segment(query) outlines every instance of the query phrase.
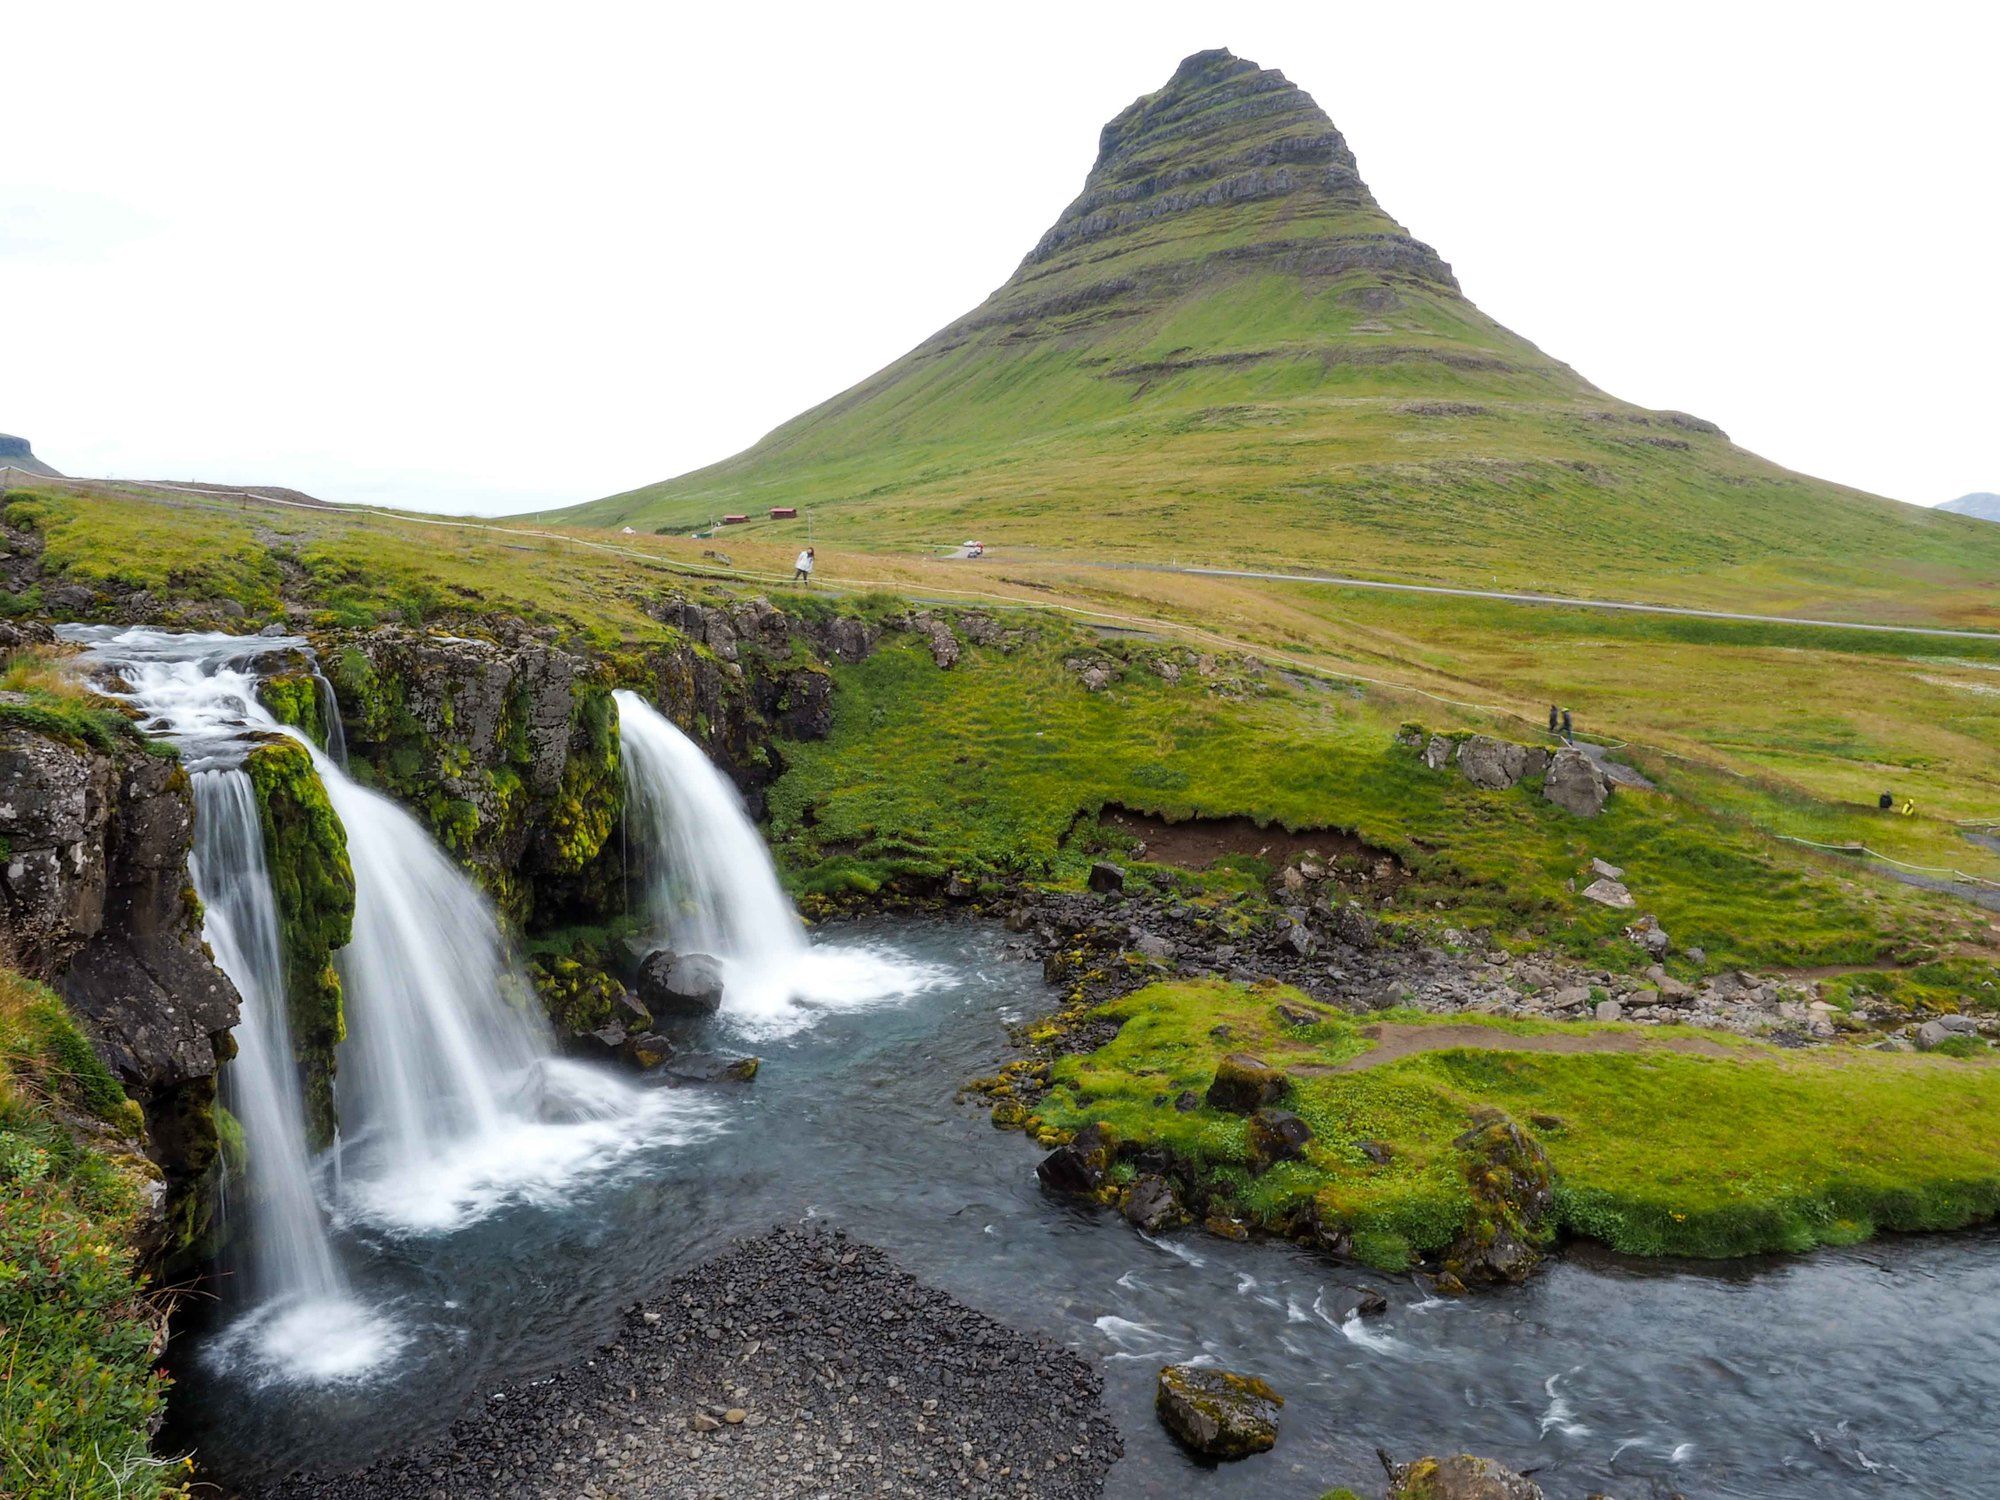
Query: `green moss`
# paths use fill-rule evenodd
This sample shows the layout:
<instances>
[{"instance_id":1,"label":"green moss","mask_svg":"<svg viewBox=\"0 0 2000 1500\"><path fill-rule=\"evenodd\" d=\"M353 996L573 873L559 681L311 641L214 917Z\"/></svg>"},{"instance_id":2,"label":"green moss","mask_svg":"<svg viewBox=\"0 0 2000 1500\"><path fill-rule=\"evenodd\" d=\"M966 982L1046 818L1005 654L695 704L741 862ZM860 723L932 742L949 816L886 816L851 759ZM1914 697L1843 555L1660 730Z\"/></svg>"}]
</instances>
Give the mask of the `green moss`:
<instances>
[{"instance_id":1,"label":"green moss","mask_svg":"<svg viewBox=\"0 0 2000 1500\"><path fill-rule=\"evenodd\" d=\"M350 940L355 888L345 837L306 749L293 741L260 745L244 764L256 791L267 857L278 907L293 1047L304 1091L309 1137L315 1146L330 1144L336 1125L332 1094L335 1049L345 1035L341 987L332 954Z\"/></svg>"},{"instance_id":2,"label":"green moss","mask_svg":"<svg viewBox=\"0 0 2000 1500\"><path fill-rule=\"evenodd\" d=\"M1292 1232L1309 1206L1318 1225L1349 1231L1356 1256L1387 1268L1446 1251L1468 1227L1506 1228L1537 1244L1538 1228L1481 1209L1464 1140L1468 1116L1495 1109L1516 1120L1560 1119L1539 1141L1552 1169L1555 1226L1630 1253L1730 1256L1848 1242L1882 1231L1960 1227L2000 1212L2000 1064L1833 1048L1799 1054L1687 1029L1520 1022L1492 1025L1496 1040L1609 1031L1632 1038L1630 1052L1444 1048L1350 1073L1334 1069L1369 1050L1363 1019L1334 1014L1311 1028L1284 1027L1274 1009L1291 991L1196 982L1156 984L1091 1013L1124 1024L1095 1052L1060 1059L1028 1129L1070 1131L1101 1121L1132 1148L1163 1147L1227 1207L1276 1232ZM1205 1107L1181 1113L1171 1103L1182 1091L1204 1091L1224 1051L1251 1050L1290 1075L1290 1106L1315 1132L1304 1158L1250 1179L1243 1121ZM1539 1187L1532 1164L1480 1158L1480 1171L1503 1171ZM1402 1011L1379 1019L1422 1028L1436 1019ZM1666 1050L1677 1039L1703 1042L1719 1054ZM1362 1145L1387 1148L1387 1162L1374 1161ZM1516 1190L1490 1201L1522 1202Z\"/></svg>"},{"instance_id":3,"label":"green moss","mask_svg":"<svg viewBox=\"0 0 2000 1500\"><path fill-rule=\"evenodd\" d=\"M300 730L321 749L325 749L325 723L321 708L318 683L309 672L297 672L267 677L259 685L259 699L279 722Z\"/></svg>"},{"instance_id":4,"label":"green moss","mask_svg":"<svg viewBox=\"0 0 2000 1500\"><path fill-rule=\"evenodd\" d=\"M570 753L564 767L561 784L545 823L552 846L551 867L558 874L577 874L597 858L618 821L623 803L616 705L608 688L596 685L578 689L572 708Z\"/></svg>"},{"instance_id":5,"label":"green moss","mask_svg":"<svg viewBox=\"0 0 2000 1500\"><path fill-rule=\"evenodd\" d=\"M603 971L570 958L545 956L535 958L529 967L537 995L552 1020L567 1033L581 1034L603 1027L614 1018L613 1005L623 993L623 986Z\"/></svg>"}]
</instances>

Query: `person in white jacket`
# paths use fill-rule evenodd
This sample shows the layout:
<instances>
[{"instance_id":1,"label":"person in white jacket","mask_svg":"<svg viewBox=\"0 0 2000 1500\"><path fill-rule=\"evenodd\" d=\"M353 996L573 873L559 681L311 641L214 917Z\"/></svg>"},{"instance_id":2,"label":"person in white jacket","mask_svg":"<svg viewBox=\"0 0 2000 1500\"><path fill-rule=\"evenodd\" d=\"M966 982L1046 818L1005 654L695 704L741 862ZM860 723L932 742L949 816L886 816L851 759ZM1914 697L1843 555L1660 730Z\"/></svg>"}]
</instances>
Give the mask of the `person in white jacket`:
<instances>
[{"instance_id":1,"label":"person in white jacket","mask_svg":"<svg viewBox=\"0 0 2000 1500\"><path fill-rule=\"evenodd\" d=\"M795 582L810 583L815 564L814 550L810 546L799 554L795 562Z\"/></svg>"}]
</instances>

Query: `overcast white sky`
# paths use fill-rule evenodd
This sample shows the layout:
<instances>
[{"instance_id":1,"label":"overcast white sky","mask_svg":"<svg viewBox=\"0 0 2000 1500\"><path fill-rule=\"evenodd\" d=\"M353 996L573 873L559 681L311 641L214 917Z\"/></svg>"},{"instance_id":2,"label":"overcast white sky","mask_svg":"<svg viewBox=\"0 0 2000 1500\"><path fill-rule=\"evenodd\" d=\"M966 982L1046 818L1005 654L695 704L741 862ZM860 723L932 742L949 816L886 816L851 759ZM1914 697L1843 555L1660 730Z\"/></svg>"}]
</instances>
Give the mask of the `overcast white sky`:
<instances>
[{"instance_id":1,"label":"overcast white sky","mask_svg":"<svg viewBox=\"0 0 2000 1500\"><path fill-rule=\"evenodd\" d=\"M1305 86L1346 135L1382 205L1450 260L1475 302L1615 395L1711 417L1747 446L1798 469L1922 504L2000 485L2000 120L1993 94L2000 7L1977 5L1258 4L750 5L79 4L10 7L0 68L0 424L67 473L289 484L330 498L490 512L593 498L717 460L901 353L999 285L1083 181L1101 124L1193 50L1224 44Z\"/></svg>"}]
</instances>

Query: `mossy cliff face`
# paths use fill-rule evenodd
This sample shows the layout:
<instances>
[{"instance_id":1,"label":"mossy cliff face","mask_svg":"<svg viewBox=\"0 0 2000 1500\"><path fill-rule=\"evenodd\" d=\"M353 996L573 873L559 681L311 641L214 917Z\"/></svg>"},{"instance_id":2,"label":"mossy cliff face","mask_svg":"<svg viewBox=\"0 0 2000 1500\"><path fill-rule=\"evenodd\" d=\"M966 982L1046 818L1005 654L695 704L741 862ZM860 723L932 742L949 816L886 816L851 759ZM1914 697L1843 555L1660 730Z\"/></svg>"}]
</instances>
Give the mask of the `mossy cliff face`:
<instances>
[{"instance_id":1,"label":"mossy cliff face","mask_svg":"<svg viewBox=\"0 0 2000 1500\"><path fill-rule=\"evenodd\" d=\"M482 635L437 635L397 629L353 633L322 641L322 658L337 692L354 772L416 811L451 854L481 882L511 926L530 932L613 917L623 904L618 838L623 799L615 688L630 687L655 703L730 773L753 806L784 765L774 739L823 737L829 727L833 684L826 658L858 659L873 647L875 627L830 614L792 614L761 600L708 605L676 596L649 606L666 639L616 650L560 643L514 619L481 621Z\"/></svg>"},{"instance_id":2,"label":"mossy cliff face","mask_svg":"<svg viewBox=\"0 0 2000 1500\"><path fill-rule=\"evenodd\" d=\"M325 749L325 721L322 714L318 682L309 670L293 669L266 676L259 684L259 699L277 720L302 732L318 747Z\"/></svg>"},{"instance_id":3,"label":"mossy cliff face","mask_svg":"<svg viewBox=\"0 0 2000 1500\"><path fill-rule=\"evenodd\" d=\"M343 637L328 644L327 665L338 696L354 772L418 813L442 844L482 883L509 922L525 926L533 915L538 877L575 875L598 857L616 820L618 789L615 724L609 670L584 655L553 644L512 621L498 621L494 640L386 629Z\"/></svg>"},{"instance_id":4,"label":"mossy cliff face","mask_svg":"<svg viewBox=\"0 0 2000 1500\"><path fill-rule=\"evenodd\" d=\"M293 1051L302 1081L309 1141L316 1149L331 1143L336 1127L332 1088L336 1047L345 1037L341 984L331 957L350 940L356 888L343 832L307 750L287 739L261 746L247 757L244 768L254 787L279 920Z\"/></svg>"},{"instance_id":5,"label":"mossy cliff face","mask_svg":"<svg viewBox=\"0 0 2000 1500\"><path fill-rule=\"evenodd\" d=\"M209 1232L214 1179L220 1168L214 1100L217 1065L230 1055L240 999L201 941L199 909L185 871L195 818L191 787L179 763L121 740L106 746L14 723L0 730L0 946L10 950L15 968L57 992L104 1066L144 1114L146 1150L162 1170L162 1191L149 1205L142 1235L173 1266L192 1257Z\"/></svg>"}]
</instances>

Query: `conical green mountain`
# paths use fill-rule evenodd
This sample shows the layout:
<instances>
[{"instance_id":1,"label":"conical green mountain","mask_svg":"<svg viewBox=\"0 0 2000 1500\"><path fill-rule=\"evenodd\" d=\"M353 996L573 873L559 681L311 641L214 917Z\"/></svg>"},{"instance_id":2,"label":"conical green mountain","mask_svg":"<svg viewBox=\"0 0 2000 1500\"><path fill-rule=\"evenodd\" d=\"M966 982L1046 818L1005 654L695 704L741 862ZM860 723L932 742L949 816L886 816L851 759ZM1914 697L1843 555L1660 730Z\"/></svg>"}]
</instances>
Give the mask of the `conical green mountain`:
<instances>
[{"instance_id":1,"label":"conical green mountain","mask_svg":"<svg viewBox=\"0 0 2000 1500\"><path fill-rule=\"evenodd\" d=\"M741 455L683 476L558 514L566 522L678 530L774 506L809 507L816 540L877 548L922 548L978 539L1096 557L1312 568L1523 587L1592 587L1685 598L1726 596L1736 578L1802 601L1884 586L2000 577L2000 553L1968 524L1789 473L1736 448L1711 424L1680 414L1642 411L1611 398L1467 301L1447 264L1378 206L1343 138L1312 98L1278 73L1219 50L1191 55L1160 91L1135 101L1105 127L1084 190L987 301L869 379L786 423ZM803 534L804 522L759 522L770 535Z\"/></svg>"}]
</instances>

